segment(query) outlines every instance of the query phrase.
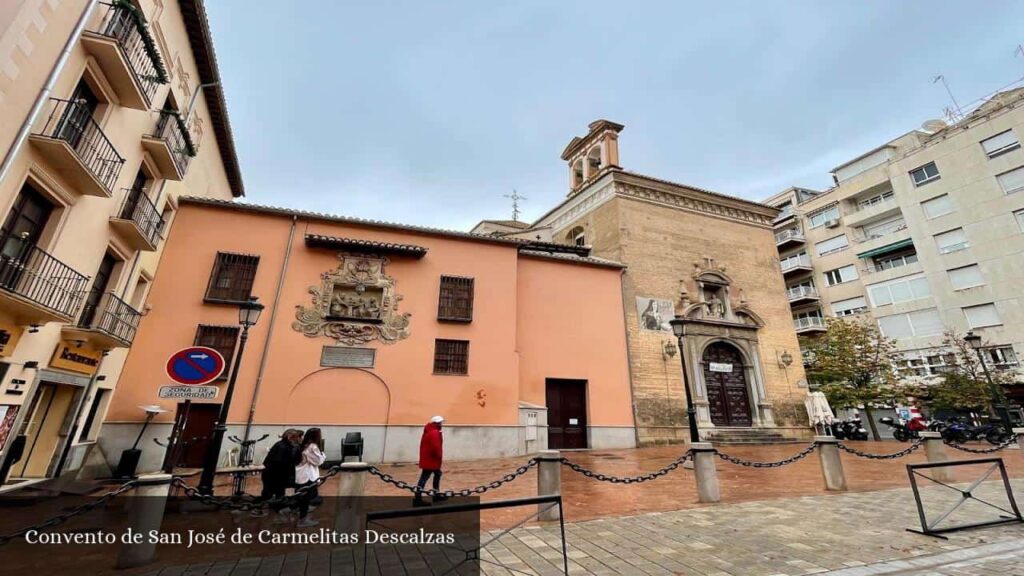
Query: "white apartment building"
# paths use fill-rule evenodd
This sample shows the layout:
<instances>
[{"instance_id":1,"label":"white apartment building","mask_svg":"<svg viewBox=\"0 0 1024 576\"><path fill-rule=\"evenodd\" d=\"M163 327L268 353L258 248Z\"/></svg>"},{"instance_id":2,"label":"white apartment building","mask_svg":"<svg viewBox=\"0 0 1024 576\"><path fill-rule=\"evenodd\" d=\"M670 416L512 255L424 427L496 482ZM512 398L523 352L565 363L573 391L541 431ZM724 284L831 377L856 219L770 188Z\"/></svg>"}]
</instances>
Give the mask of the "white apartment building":
<instances>
[{"instance_id":1,"label":"white apartment building","mask_svg":"<svg viewBox=\"0 0 1024 576\"><path fill-rule=\"evenodd\" d=\"M894 339L905 356L905 374L926 377L942 372L945 357L940 347L946 329L963 334L970 330L984 337L990 367L1021 372L1019 360L1024 351L1024 148L1024 87L999 93L952 126L935 120L924 124L929 130L913 130L831 170L836 185L825 192L793 187L765 200L782 211L775 223L777 245L797 333L808 334L825 331L824 317L870 314L886 336Z\"/></svg>"}]
</instances>

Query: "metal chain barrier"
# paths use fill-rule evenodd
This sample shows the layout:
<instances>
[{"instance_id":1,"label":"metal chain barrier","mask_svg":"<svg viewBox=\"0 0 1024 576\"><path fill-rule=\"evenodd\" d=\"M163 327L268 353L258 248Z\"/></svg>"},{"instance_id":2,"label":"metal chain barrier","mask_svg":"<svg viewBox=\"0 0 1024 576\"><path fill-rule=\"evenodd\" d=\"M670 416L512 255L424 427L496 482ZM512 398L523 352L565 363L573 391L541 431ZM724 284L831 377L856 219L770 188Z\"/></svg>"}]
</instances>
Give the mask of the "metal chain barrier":
<instances>
[{"instance_id":1,"label":"metal chain barrier","mask_svg":"<svg viewBox=\"0 0 1024 576\"><path fill-rule=\"evenodd\" d=\"M919 449L924 443L924 439L915 439L908 448L891 454L875 454L864 452L848 446L841 442L837 442L837 447L841 450L859 457L876 460L896 459L907 455Z\"/></svg>"},{"instance_id":2,"label":"metal chain barrier","mask_svg":"<svg viewBox=\"0 0 1024 576\"><path fill-rule=\"evenodd\" d=\"M327 473L321 476L311 484L300 487L293 494L280 498L275 498L256 500L247 500L230 497L219 497L201 493L198 488L187 484L181 477L176 477L171 481L171 485L182 490L188 498L222 509L226 509L242 511L252 511L265 509L274 506L288 507L296 505L299 499L308 492L322 485L330 478L338 474L341 470L341 465L336 465L328 469Z\"/></svg>"},{"instance_id":3,"label":"metal chain barrier","mask_svg":"<svg viewBox=\"0 0 1024 576\"><path fill-rule=\"evenodd\" d=\"M44 531L62 524L72 518L87 513L119 495L136 487L136 482L132 480L111 491L106 493L87 503L72 508L37 525L29 526L8 534L0 535L0 547L32 531Z\"/></svg>"},{"instance_id":4,"label":"metal chain barrier","mask_svg":"<svg viewBox=\"0 0 1024 576\"><path fill-rule=\"evenodd\" d=\"M955 449L976 454L990 454L1004 449L1017 442L1016 436L1012 436L1001 444L988 448L980 449L972 448L950 441L945 441L945 444Z\"/></svg>"},{"instance_id":5,"label":"metal chain barrier","mask_svg":"<svg viewBox=\"0 0 1024 576\"><path fill-rule=\"evenodd\" d=\"M526 473L532 468L538 465L539 461L537 458L532 458L513 472L505 474L502 478L480 486L458 490L439 491L425 488L419 489L416 485L397 479L373 466L368 469L369 473L377 477L382 481L402 490L431 497L437 497L452 498L457 496L462 497L467 497L473 494L482 494L490 490L499 488L504 484L513 481Z\"/></svg>"},{"instance_id":6,"label":"metal chain barrier","mask_svg":"<svg viewBox=\"0 0 1024 576\"><path fill-rule=\"evenodd\" d=\"M625 484L640 483L655 479L665 475L675 470L686 461L692 457L692 451L688 451L664 467L654 472L630 477L618 477L592 471L563 457L560 462L574 471L579 473L586 477L601 481L617 484L621 483Z\"/></svg>"},{"instance_id":7,"label":"metal chain barrier","mask_svg":"<svg viewBox=\"0 0 1024 576\"><path fill-rule=\"evenodd\" d=\"M771 462L764 462L744 460L721 452L717 452L718 457L730 463L746 467L757 468L775 468L784 466L798 461L810 455L818 446L817 442L812 442L810 445L798 453L788 458L779 461Z\"/></svg>"}]
</instances>

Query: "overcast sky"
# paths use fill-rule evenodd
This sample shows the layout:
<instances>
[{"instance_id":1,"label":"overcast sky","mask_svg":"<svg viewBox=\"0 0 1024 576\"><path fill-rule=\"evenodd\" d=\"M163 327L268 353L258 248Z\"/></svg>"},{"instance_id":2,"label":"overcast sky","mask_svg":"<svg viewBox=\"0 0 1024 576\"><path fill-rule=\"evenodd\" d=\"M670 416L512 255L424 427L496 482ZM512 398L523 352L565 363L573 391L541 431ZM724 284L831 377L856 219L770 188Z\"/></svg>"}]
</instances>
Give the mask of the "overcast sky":
<instances>
[{"instance_id":1,"label":"overcast sky","mask_svg":"<svg viewBox=\"0 0 1024 576\"><path fill-rule=\"evenodd\" d=\"M620 165L629 170L760 201L792 184L819 189L830 185L829 169L941 114L951 99L933 77L943 73L961 106L1024 77L1024 58L1013 54L1024 38L1024 2L852 1L765 2L553 2L338 2L326 0L207 0L207 4L249 201L369 218L467 230L480 219L511 217L507 195L514 189L526 197L523 220L535 219L565 196L569 174L558 156L571 137L585 133L588 122L603 117L626 125L620 139Z\"/></svg>"}]
</instances>

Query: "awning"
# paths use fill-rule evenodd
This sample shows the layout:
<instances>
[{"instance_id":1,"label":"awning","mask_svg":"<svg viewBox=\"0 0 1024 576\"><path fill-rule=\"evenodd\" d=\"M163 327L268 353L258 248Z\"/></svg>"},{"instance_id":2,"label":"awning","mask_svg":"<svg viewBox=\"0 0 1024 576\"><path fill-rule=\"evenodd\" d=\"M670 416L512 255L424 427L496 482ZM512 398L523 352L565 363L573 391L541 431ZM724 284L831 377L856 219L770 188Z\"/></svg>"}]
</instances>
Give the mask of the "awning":
<instances>
[{"instance_id":1,"label":"awning","mask_svg":"<svg viewBox=\"0 0 1024 576\"><path fill-rule=\"evenodd\" d=\"M878 248L857 254L858 258L866 258L886 254L907 247L913 246L913 241L909 238L907 239L901 240Z\"/></svg>"}]
</instances>

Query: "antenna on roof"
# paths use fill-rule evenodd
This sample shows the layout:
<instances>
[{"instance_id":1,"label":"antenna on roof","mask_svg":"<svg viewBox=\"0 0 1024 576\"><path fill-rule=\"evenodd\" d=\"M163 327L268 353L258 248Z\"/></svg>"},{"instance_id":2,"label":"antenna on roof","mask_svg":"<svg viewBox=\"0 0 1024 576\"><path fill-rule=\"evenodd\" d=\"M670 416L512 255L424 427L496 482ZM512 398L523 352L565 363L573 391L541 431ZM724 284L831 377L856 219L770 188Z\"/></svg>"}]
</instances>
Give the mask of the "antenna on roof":
<instances>
[{"instance_id":1,"label":"antenna on roof","mask_svg":"<svg viewBox=\"0 0 1024 576\"><path fill-rule=\"evenodd\" d=\"M939 74L933 78L933 84L941 81L953 104L952 108L947 107L944 111L947 117L951 119L951 121L956 122L962 119L963 115L962 111L946 81L943 74Z\"/></svg>"},{"instance_id":2,"label":"antenna on roof","mask_svg":"<svg viewBox=\"0 0 1024 576\"><path fill-rule=\"evenodd\" d=\"M1020 44L1018 44L1014 53L1015 56L1024 56L1024 45Z\"/></svg>"},{"instance_id":3,"label":"antenna on roof","mask_svg":"<svg viewBox=\"0 0 1024 576\"><path fill-rule=\"evenodd\" d=\"M509 198L512 200L512 205L513 221L518 222L520 213L519 204L519 200L526 200L527 198L522 196L518 194L515 188L511 194L506 194L502 197Z\"/></svg>"}]
</instances>

